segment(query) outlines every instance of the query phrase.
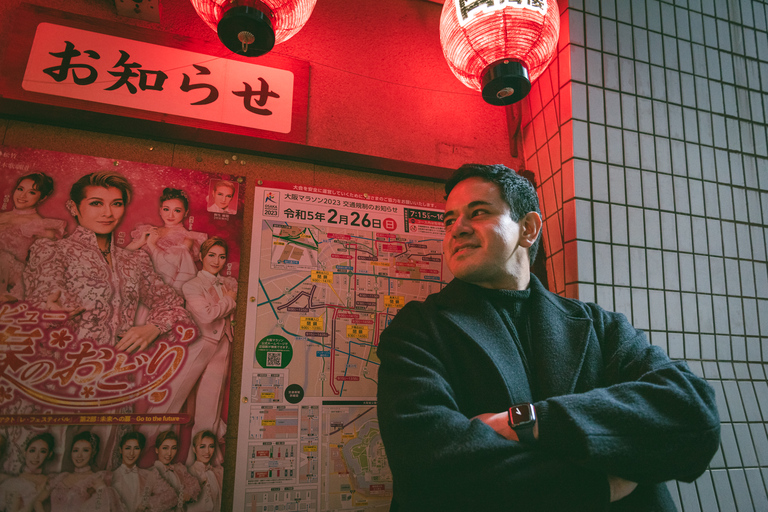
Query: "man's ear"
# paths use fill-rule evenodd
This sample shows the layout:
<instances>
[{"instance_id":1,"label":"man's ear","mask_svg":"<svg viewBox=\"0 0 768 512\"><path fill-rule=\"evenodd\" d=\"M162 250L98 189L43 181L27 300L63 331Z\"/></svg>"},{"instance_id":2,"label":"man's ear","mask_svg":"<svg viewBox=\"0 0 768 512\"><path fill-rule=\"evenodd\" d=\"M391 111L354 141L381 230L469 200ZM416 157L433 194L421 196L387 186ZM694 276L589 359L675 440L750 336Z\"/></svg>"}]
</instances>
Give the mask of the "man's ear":
<instances>
[{"instance_id":1,"label":"man's ear","mask_svg":"<svg viewBox=\"0 0 768 512\"><path fill-rule=\"evenodd\" d=\"M528 248L532 246L540 234L542 226L542 220L539 214L535 212L529 212L518 222L520 226L520 240L519 242L521 246Z\"/></svg>"}]
</instances>

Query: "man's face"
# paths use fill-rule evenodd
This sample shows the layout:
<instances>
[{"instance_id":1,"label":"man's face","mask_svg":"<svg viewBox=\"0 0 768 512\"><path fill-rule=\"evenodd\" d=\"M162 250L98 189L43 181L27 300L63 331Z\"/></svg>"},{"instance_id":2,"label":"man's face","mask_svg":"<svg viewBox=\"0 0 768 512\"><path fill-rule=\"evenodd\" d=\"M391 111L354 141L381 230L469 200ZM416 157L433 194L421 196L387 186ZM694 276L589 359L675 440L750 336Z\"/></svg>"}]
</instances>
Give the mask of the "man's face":
<instances>
[{"instance_id":1,"label":"man's face","mask_svg":"<svg viewBox=\"0 0 768 512\"><path fill-rule=\"evenodd\" d=\"M214 197L214 201L217 206L222 209L226 209L229 205L233 197L234 191L229 187L224 186L220 186L215 190Z\"/></svg>"},{"instance_id":2,"label":"man's face","mask_svg":"<svg viewBox=\"0 0 768 512\"><path fill-rule=\"evenodd\" d=\"M494 289L516 289L521 257L527 260L529 254L519 245L520 233L520 225L511 218L509 207L502 198L497 185L477 177L472 177L458 183L448 195L444 220L446 229L443 245L443 251L449 268L455 277L482 287Z\"/></svg>"}]
</instances>

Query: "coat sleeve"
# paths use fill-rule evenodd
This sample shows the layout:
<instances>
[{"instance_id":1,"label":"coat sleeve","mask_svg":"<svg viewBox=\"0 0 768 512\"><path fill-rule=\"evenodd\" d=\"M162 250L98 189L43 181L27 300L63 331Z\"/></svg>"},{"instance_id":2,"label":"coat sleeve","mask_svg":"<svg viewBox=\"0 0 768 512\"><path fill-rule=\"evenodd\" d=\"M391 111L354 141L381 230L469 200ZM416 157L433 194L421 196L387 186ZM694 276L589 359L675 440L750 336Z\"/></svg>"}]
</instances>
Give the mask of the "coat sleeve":
<instances>
[{"instance_id":1,"label":"coat sleeve","mask_svg":"<svg viewBox=\"0 0 768 512\"><path fill-rule=\"evenodd\" d=\"M582 462L584 466L640 483L656 483L674 479L691 482L701 475L718 449L720 426L713 390L708 383L691 372L685 361L671 361L661 348L649 344L644 333L632 327L623 314L607 312L592 304L587 306L593 318L594 337L589 341L599 343L603 358L605 385L584 392L553 397L536 403L539 420L539 446L548 452Z\"/></svg>"},{"instance_id":2,"label":"coat sleeve","mask_svg":"<svg viewBox=\"0 0 768 512\"><path fill-rule=\"evenodd\" d=\"M395 497L402 510L513 510L523 505L516 500L535 498L539 510L574 510L595 511L608 510L609 488L604 471L584 467L557 454L504 439L479 420L471 420L460 411L455 390L434 341L436 329L429 325L429 315L423 312L420 304L411 303L404 308L382 335L378 350L380 361L378 395L378 412L382 438L394 478Z\"/></svg>"}]
</instances>

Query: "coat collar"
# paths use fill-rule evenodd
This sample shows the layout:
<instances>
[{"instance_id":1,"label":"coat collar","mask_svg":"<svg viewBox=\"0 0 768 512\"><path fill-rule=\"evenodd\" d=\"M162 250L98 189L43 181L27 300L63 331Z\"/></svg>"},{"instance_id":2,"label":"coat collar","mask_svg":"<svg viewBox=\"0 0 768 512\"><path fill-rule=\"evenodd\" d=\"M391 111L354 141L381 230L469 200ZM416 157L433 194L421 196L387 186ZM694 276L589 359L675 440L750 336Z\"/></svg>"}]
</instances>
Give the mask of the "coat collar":
<instances>
[{"instance_id":1,"label":"coat collar","mask_svg":"<svg viewBox=\"0 0 768 512\"><path fill-rule=\"evenodd\" d=\"M573 393L583 364L590 338L591 321L580 302L560 297L547 291L535 276L531 275L531 292L528 323L535 357L530 362L536 379L537 399ZM466 338L477 344L492 360L509 390L511 403L532 401L531 391L520 355L517 350L512 349L515 345L505 324L488 300L485 289L454 278L438 296L438 305L445 315Z\"/></svg>"}]
</instances>

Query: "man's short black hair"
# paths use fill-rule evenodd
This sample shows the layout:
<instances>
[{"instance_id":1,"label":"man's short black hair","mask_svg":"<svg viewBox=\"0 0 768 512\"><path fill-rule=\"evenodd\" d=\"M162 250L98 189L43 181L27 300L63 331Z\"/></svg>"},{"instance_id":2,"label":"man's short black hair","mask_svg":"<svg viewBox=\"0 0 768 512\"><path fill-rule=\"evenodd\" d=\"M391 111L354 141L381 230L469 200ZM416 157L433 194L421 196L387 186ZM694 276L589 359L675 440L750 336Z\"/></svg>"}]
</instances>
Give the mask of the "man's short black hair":
<instances>
[{"instance_id":1,"label":"man's short black hair","mask_svg":"<svg viewBox=\"0 0 768 512\"><path fill-rule=\"evenodd\" d=\"M459 182L470 178L477 177L498 186L502 198L509 207L511 218L518 223L528 212L535 212L541 216L538 198L535 188L527 179L519 175L512 169L500 164L491 165L473 164L465 164L457 169L445 185L445 200ZM530 263L534 262L540 243L541 236L539 236L529 249Z\"/></svg>"}]
</instances>

